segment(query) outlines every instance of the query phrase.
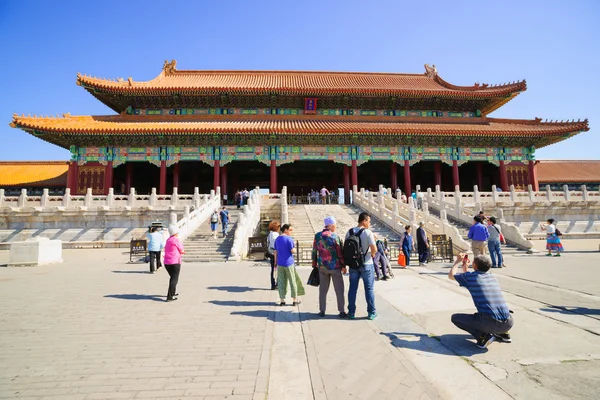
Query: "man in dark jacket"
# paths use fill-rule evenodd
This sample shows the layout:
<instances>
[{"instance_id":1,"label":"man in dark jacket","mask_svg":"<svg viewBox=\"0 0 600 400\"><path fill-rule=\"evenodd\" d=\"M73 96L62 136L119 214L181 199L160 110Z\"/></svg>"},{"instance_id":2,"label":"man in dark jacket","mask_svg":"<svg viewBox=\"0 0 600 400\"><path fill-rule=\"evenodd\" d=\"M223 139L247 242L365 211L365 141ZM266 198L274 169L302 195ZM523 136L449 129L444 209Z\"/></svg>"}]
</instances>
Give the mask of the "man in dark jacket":
<instances>
[{"instance_id":1,"label":"man in dark jacket","mask_svg":"<svg viewBox=\"0 0 600 400\"><path fill-rule=\"evenodd\" d=\"M428 257L430 252L429 247L429 242L424 227L424 223L425 222L421 221L417 230L417 243L419 258L419 265L426 265Z\"/></svg>"}]
</instances>

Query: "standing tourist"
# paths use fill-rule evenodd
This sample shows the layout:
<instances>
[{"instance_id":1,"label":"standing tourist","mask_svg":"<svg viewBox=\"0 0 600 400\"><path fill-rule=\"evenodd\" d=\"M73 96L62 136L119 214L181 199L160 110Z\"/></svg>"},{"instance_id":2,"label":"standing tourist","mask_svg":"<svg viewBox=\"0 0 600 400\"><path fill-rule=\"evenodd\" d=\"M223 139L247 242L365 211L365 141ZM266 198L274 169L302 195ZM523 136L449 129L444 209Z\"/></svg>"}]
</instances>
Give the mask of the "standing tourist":
<instances>
[{"instance_id":1,"label":"standing tourist","mask_svg":"<svg viewBox=\"0 0 600 400\"><path fill-rule=\"evenodd\" d=\"M391 278L390 271L391 273L391 266L388 259L389 251L385 242L381 240L374 234L376 240L376 244L377 252L373 259L374 261L374 266L377 280L383 279L384 280Z\"/></svg>"},{"instance_id":2,"label":"standing tourist","mask_svg":"<svg viewBox=\"0 0 600 400\"><path fill-rule=\"evenodd\" d=\"M332 280L337 300L338 315L341 319L347 316L345 312L344 281L342 274L346 274L346 268L343 261L342 244L341 238L335 233L336 229L336 220L332 215L324 219L324 229L315 235L312 252L312 268L319 268L319 305L320 309L319 316L324 317L326 309L326 299L330 284Z\"/></svg>"},{"instance_id":3,"label":"standing tourist","mask_svg":"<svg viewBox=\"0 0 600 400\"><path fill-rule=\"evenodd\" d=\"M562 236L562 234L556 227L554 223L556 221L551 218L547 220L547 225L542 224L541 227L542 230L546 230L547 236L547 243L546 248L548 252L545 256L552 256L552 252L554 251L556 252L555 257L560 257L561 253L564 249L559 236Z\"/></svg>"},{"instance_id":4,"label":"standing tourist","mask_svg":"<svg viewBox=\"0 0 600 400\"><path fill-rule=\"evenodd\" d=\"M171 225L168 230L170 235L169 239L167 239L165 247L165 256L164 261L165 267L170 276L168 291L166 301L168 302L176 300L178 295L176 292L176 288L180 272L182 257L181 257L185 252L182 244L178 237L179 230L176 225Z\"/></svg>"},{"instance_id":5,"label":"standing tourist","mask_svg":"<svg viewBox=\"0 0 600 400\"><path fill-rule=\"evenodd\" d=\"M468 238L472 240L472 248L474 256L481 255L485 254L485 250L484 245L489 236L488 228L482 223L482 218L478 215L474 217L474 224L470 228L468 234Z\"/></svg>"},{"instance_id":6,"label":"standing tourist","mask_svg":"<svg viewBox=\"0 0 600 400\"><path fill-rule=\"evenodd\" d=\"M464 271L468 266L468 260L464 254L459 254L448 275L448 279L457 281L459 285L469 290L477 310L476 314L453 314L451 320L457 327L470 333L477 341L477 346L484 349L495 340L502 342L511 343L511 338L508 332L512 327L514 323L508 307L504 299L499 285L496 279L489 270L491 266L489 258L482 255L476 256L473 261L473 272L457 274L458 265L462 263Z\"/></svg>"},{"instance_id":7,"label":"standing tourist","mask_svg":"<svg viewBox=\"0 0 600 400\"><path fill-rule=\"evenodd\" d=\"M164 238L163 233L159 231L157 227L151 227L150 233L147 234L148 244L148 250L150 258L150 273L154 274L154 272L162 267L161 260L161 252L164 247ZM154 268L156 263L156 269Z\"/></svg>"},{"instance_id":8,"label":"standing tourist","mask_svg":"<svg viewBox=\"0 0 600 400\"><path fill-rule=\"evenodd\" d=\"M242 193L240 190L238 190L235 195L235 202L238 210L239 209L240 209L243 204L243 200Z\"/></svg>"},{"instance_id":9,"label":"standing tourist","mask_svg":"<svg viewBox=\"0 0 600 400\"><path fill-rule=\"evenodd\" d=\"M223 237L227 237L226 236L228 232L229 216L229 214L227 210L226 207L222 207L222 209L219 215L221 221L222 227L222 231Z\"/></svg>"},{"instance_id":10,"label":"standing tourist","mask_svg":"<svg viewBox=\"0 0 600 400\"><path fill-rule=\"evenodd\" d=\"M412 229L411 225L405 225L405 231L402 235L400 241L400 248L405 256L406 266L410 266L410 262L411 254L415 249L415 245L413 237L411 233Z\"/></svg>"},{"instance_id":11,"label":"standing tourist","mask_svg":"<svg viewBox=\"0 0 600 400\"><path fill-rule=\"evenodd\" d=\"M209 221L212 234L213 238L216 239L217 231L217 227L219 220L219 214L217 210L215 209L211 215Z\"/></svg>"},{"instance_id":12,"label":"standing tourist","mask_svg":"<svg viewBox=\"0 0 600 400\"><path fill-rule=\"evenodd\" d=\"M501 268L504 266L502 253L501 246L501 239L503 239L500 226L496 224L497 220L494 216L488 218L489 224L487 228L489 233L488 244L488 249L490 253L492 264L491 268Z\"/></svg>"},{"instance_id":13,"label":"standing tourist","mask_svg":"<svg viewBox=\"0 0 600 400\"><path fill-rule=\"evenodd\" d=\"M281 228L281 234L276 239L274 245L275 252L274 253L275 261L277 266L278 288L280 299L280 306L284 306L287 293L288 282L291 290L291 295L294 307L300 303L297 298L298 288L294 263L293 250L295 246L291 234L293 229L291 224L284 224Z\"/></svg>"},{"instance_id":14,"label":"standing tourist","mask_svg":"<svg viewBox=\"0 0 600 400\"><path fill-rule=\"evenodd\" d=\"M267 251L266 256L270 259L271 267L271 276L270 274L271 282L271 290L277 290L277 269L274 255L275 249L274 247L275 241L279 235L280 226L280 222L276 220L272 220L269 225L269 233L267 237Z\"/></svg>"},{"instance_id":15,"label":"standing tourist","mask_svg":"<svg viewBox=\"0 0 600 400\"><path fill-rule=\"evenodd\" d=\"M321 202L323 205L327 204L327 199L330 193L326 188L324 185L323 187L320 191Z\"/></svg>"},{"instance_id":16,"label":"standing tourist","mask_svg":"<svg viewBox=\"0 0 600 400\"><path fill-rule=\"evenodd\" d=\"M416 233L417 237L417 248L419 256L419 265L424 266L422 265L427 265L427 261L429 257L429 250L430 246L427 235L424 228L424 223L425 222L421 221L418 228Z\"/></svg>"},{"instance_id":17,"label":"standing tourist","mask_svg":"<svg viewBox=\"0 0 600 400\"><path fill-rule=\"evenodd\" d=\"M243 200L243 205L247 205L248 200L250 196L250 195L249 191L245 188L242 194Z\"/></svg>"},{"instance_id":18,"label":"standing tourist","mask_svg":"<svg viewBox=\"0 0 600 400\"><path fill-rule=\"evenodd\" d=\"M374 265L373 258L377 251L373 232L369 229L370 225L370 215L366 212L361 212L358 218L358 226L350 229L346 235L343 251L344 261L346 265L350 267L349 273L348 312L349 318L354 319L356 310L356 297L359 281L362 278L364 287L367 306L368 317L371 321L377 317L374 292Z\"/></svg>"}]
</instances>

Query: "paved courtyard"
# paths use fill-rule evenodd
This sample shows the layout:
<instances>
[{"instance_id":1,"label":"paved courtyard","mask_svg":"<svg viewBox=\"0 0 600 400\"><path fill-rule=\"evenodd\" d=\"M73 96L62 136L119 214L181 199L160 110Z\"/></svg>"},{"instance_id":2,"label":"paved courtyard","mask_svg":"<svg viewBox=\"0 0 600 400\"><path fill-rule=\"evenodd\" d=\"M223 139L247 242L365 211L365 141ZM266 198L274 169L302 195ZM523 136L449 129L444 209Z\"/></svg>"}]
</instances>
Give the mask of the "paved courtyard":
<instances>
[{"instance_id":1,"label":"paved courtyard","mask_svg":"<svg viewBox=\"0 0 600 400\"><path fill-rule=\"evenodd\" d=\"M378 319L368 322L361 288L358 299L357 321L337 319L334 298L330 292L327 317L318 318L317 289L309 287L300 307L275 307L278 295L270 290L267 265L259 262L183 264L179 287L179 301L165 303L168 274L162 269L152 276L144 264L127 264L128 256L122 249L100 250L65 250L63 264L32 268L0 268L0 398L33 399L295 399L479 399L485 392L486 398L569 399L593 398L600 383L600 253L583 251L567 254L562 259L547 259L539 255L507 259L508 268L497 272L516 319L512 344L492 344L487 351L478 350L469 337L449 323L451 313L474 310L467 292L446 279L447 263L397 271L395 280L376 283ZM0 252L0 265L7 261L6 251ZM301 268L301 274L305 280L310 269Z\"/></svg>"}]
</instances>

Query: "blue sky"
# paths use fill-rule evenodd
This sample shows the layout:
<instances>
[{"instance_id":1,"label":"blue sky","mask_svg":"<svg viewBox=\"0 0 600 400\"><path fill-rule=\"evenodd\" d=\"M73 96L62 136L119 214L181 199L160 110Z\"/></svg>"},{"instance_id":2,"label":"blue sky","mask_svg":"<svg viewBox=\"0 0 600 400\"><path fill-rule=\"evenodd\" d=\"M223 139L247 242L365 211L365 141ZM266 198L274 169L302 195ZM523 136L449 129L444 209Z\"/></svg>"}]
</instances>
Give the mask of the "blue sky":
<instances>
[{"instance_id":1,"label":"blue sky","mask_svg":"<svg viewBox=\"0 0 600 400\"><path fill-rule=\"evenodd\" d=\"M504 118L590 119L591 130L566 141L537 151L537 159L600 159L598 94L600 90L600 1L435 1L247 1L62 1L58 2L2 0L0 4L0 50L4 60L1 64L0 129L3 149L1 160L67 160L68 151L34 138L22 131L8 127L13 113L40 114L106 115L115 113L75 84L77 72L108 78L131 77L135 80L148 80L158 75L165 59L176 59L178 69L243 69L362 71L422 73L424 63L436 64L440 76L456 85L470 85L476 82L492 84L527 79L528 90L490 116Z\"/></svg>"}]
</instances>

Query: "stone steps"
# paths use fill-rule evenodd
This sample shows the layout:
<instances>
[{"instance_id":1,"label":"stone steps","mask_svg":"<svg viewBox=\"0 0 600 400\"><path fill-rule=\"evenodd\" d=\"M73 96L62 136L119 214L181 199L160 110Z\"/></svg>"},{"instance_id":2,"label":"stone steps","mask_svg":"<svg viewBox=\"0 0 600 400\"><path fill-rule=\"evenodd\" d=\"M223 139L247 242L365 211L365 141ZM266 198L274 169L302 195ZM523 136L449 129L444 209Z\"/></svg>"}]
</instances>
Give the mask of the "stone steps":
<instances>
[{"instance_id":1,"label":"stone steps","mask_svg":"<svg viewBox=\"0 0 600 400\"><path fill-rule=\"evenodd\" d=\"M230 254L233 243L233 239L238 220L239 212L235 206L227 207L230 216L229 231L225 238L222 238L220 222L217 231L217 239L213 238L208 219L203 223L192 235L188 237L184 244L185 253L182 258L184 262L200 262L223 261L227 260Z\"/></svg>"}]
</instances>

